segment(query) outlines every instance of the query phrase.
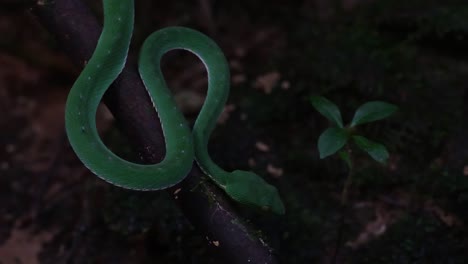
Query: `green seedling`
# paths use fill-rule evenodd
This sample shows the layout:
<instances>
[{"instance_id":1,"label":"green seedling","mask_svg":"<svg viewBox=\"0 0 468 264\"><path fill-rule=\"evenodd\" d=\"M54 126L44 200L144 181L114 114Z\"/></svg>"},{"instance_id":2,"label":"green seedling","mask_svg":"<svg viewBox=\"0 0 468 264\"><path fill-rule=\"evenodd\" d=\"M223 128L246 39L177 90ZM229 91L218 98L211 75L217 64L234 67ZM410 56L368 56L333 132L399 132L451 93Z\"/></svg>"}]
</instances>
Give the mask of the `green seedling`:
<instances>
[{"instance_id":1,"label":"green seedling","mask_svg":"<svg viewBox=\"0 0 468 264\"><path fill-rule=\"evenodd\" d=\"M385 146L379 143L372 141L361 135L356 134L356 126L380 120L388 117L394 113L398 108L394 105L385 102L377 101L368 102L362 105L357 109L351 122L344 127L340 111L336 105L324 97L318 96L311 96L311 102L315 109L327 118L331 122L332 126L325 130L320 136L318 142L318 147L321 160L340 151L340 158L344 160L348 166L352 165L349 154L343 153L343 148L352 140L358 148L366 152L375 160L381 163L385 163L388 159L389 155Z\"/></svg>"},{"instance_id":2,"label":"green seedling","mask_svg":"<svg viewBox=\"0 0 468 264\"><path fill-rule=\"evenodd\" d=\"M319 137L318 142L318 148L321 159L325 158L338 152L340 158L345 162L348 167L348 175L341 194L341 216L339 221L338 234L335 250L331 263L336 263L337 258L343 238L344 222L344 212L347 201L348 191L351 185L354 172L353 157L349 143L350 141L354 142L357 147L365 152L372 158L380 163L385 164L389 158L389 154L385 146L379 143L372 141L361 135L357 134L356 126L380 120L388 117L394 113L398 108L394 105L385 102L377 101L368 102L360 106L356 111L352 120L348 125L344 126L341 114L339 108L333 103L324 97L318 96L312 96L310 99L314 108L323 115L331 122L331 126L324 131Z\"/></svg>"}]
</instances>

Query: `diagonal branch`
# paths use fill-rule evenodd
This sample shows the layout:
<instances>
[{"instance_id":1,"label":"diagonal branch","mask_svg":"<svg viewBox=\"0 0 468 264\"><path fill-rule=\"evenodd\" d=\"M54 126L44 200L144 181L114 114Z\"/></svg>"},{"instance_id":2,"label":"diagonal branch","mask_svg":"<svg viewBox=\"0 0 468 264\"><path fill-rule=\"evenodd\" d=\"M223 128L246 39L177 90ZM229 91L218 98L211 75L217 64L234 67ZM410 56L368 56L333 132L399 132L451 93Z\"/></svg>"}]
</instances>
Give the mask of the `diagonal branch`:
<instances>
[{"instance_id":1,"label":"diagonal branch","mask_svg":"<svg viewBox=\"0 0 468 264\"><path fill-rule=\"evenodd\" d=\"M258 263L273 264L277 263L270 247L254 235L251 229L243 224L239 216L234 212L225 198L211 183L200 183L202 173L195 165L188 177L181 183L168 191L172 193L178 190L174 196L175 199L190 222L202 233L206 234L212 241L216 241L215 248L227 263ZM122 74L105 95L103 100L113 114L119 126L128 138L132 146L147 163L158 163L162 158L165 151L164 141L158 117L143 86L136 69L135 63L129 60ZM33 14L37 16L42 24L56 37L63 48L76 64L83 67L93 51L102 28L89 10L80 0L43 0L37 2L32 10Z\"/></svg>"}]
</instances>

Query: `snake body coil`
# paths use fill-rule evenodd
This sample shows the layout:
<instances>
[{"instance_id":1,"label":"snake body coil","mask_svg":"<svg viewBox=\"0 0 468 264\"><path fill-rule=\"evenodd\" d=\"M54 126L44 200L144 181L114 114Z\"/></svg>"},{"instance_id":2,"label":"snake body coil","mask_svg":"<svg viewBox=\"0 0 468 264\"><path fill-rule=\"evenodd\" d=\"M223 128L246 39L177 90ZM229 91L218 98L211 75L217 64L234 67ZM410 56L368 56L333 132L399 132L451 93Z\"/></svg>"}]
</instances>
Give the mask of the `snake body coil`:
<instances>
[{"instance_id":1,"label":"snake body coil","mask_svg":"<svg viewBox=\"0 0 468 264\"><path fill-rule=\"evenodd\" d=\"M95 174L106 181L124 188L139 190L155 190L164 189L174 185L186 177L195 159L202 170L209 177L233 199L241 203L271 210L276 213L284 214L284 206L275 187L267 183L260 177L252 172L240 171L226 172L214 163L209 155L207 145L212 131L227 99L229 91L229 69L225 58L219 47L208 37L196 31L181 27L169 27L151 34L145 41L140 52L139 61L139 73L157 111L162 125L166 146L166 155L160 163L152 165L135 164L118 157L105 146L98 135L95 117L98 105L104 93L121 72L125 64L133 30L134 12L134 0L104 0L104 26L96 48L91 58L73 86L67 99L65 115L67 135L74 150L83 163ZM160 66L160 60L165 53L174 49L183 49L192 52L204 63L208 73L208 93L204 104L191 132L183 115L178 109L166 85Z\"/></svg>"}]
</instances>

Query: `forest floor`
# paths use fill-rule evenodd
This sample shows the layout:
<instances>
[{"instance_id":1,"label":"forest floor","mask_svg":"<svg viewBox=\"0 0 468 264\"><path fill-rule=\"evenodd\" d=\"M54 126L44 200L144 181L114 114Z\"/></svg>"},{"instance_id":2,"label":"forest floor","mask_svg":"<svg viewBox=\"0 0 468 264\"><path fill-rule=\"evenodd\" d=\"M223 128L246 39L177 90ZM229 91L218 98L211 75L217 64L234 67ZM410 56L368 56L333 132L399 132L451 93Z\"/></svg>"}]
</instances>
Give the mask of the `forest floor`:
<instances>
[{"instance_id":1,"label":"forest floor","mask_svg":"<svg viewBox=\"0 0 468 264\"><path fill-rule=\"evenodd\" d=\"M286 202L287 215L278 219L260 219L259 228L271 235L269 243L275 248L281 263L330 263L335 253L340 214L345 213L345 230L336 263L467 263L468 235L465 225L468 220L468 143L465 137L468 77L468 9L456 1L446 1L443 6L436 2L371 1L353 5L348 1L338 10L322 1L303 1L288 5L275 1L241 1L234 3L215 3L211 6L177 3L154 4L150 1L142 1L137 8L137 26L134 39L136 48L152 30L169 25L185 25L204 31L216 40L225 52L231 66L232 92L210 146L215 160L227 168L250 168L277 186ZM0 264L21 263L216 263L206 238L191 226L166 194L128 192L103 182L83 167L70 148L64 130L64 106L68 92L79 71L57 45L53 38L21 4L0 2L0 220ZM323 95L338 104L347 120L357 107L366 101L382 100L397 104L400 109L395 117L364 127L362 133L385 144L390 152L390 162L380 166L361 153L356 153L358 168L350 193L349 204L342 213L339 200L347 170L337 157L319 160L316 141L328 123L311 107L310 95ZM181 108L189 119L193 119L202 103L206 89L206 74L202 63L194 56L178 52L166 62L163 70ZM112 115L103 106L97 114L97 125L107 145L118 146L119 152L133 154L114 124ZM92 6L99 13L98 2Z\"/></svg>"}]
</instances>

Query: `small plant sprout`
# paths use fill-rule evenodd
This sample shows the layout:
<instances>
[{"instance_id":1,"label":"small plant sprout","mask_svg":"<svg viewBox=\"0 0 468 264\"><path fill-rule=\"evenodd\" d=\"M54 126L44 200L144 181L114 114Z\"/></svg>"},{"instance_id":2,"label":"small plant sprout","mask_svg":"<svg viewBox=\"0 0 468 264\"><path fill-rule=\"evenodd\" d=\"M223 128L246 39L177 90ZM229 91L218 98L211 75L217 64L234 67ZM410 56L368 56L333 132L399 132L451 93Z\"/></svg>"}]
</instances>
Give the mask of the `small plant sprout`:
<instances>
[{"instance_id":1,"label":"small plant sprout","mask_svg":"<svg viewBox=\"0 0 468 264\"><path fill-rule=\"evenodd\" d=\"M335 250L333 257L332 263L336 263L336 261L343 238L344 222L344 211L347 201L348 191L352 182L352 178L354 173L353 158L348 142L352 140L358 148L370 155L373 159L383 164L388 160L389 155L385 146L379 143L372 141L361 135L357 135L355 127L359 125L372 122L386 118L391 115L397 110L396 106L385 102L377 101L368 102L362 105L357 109L351 122L346 126L344 126L340 111L336 105L324 97L318 96L312 96L310 99L314 108L323 115L331 122L332 126L328 128L319 136L318 143L318 148L321 160L322 159L338 152L340 158L345 162L348 167L348 175L341 194L341 204L342 208L339 222L338 233Z\"/></svg>"},{"instance_id":2,"label":"small plant sprout","mask_svg":"<svg viewBox=\"0 0 468 264\"><path fill-rule=\"evenodd\" d=\"M352 120L349 125L343 127L343 123L340 111L336 105L324 97L318 96L311 96L311 102L314 108L328 119L333 124L320 135L318 142L318 147L321 159L334 154L339 151L340 158L344 160L348 166L352 165L349 153L343 153L342 150L351 139L356 145L360 149L366 152L375 160L381 163L386 163L389 155L385 146L379 143L370 140L363 136L355 134L355 127L359 125L372 122L386 118L394 113L398 108L394 105L385 102L377 101L368 102L360 106L356 111Z\"/></svg>"}]
</instances>

